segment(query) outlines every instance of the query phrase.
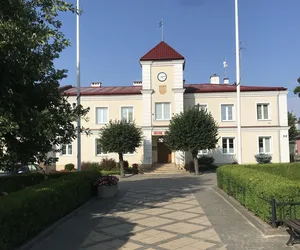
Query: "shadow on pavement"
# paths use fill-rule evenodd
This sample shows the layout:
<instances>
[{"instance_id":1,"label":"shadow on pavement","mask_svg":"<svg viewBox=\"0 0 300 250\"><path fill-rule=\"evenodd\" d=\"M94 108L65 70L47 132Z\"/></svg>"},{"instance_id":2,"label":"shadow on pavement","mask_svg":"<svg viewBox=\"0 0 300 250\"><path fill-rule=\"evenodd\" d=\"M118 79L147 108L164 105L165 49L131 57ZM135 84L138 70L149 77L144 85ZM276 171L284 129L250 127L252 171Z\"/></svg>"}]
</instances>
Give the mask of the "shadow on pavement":
<instances>
[{"instance_id":1,"label":"shadow on pavement","mask_svg":"<svg viewBox=\"0 0 300 250\"><path fill-rule=\"evenodd\" d=\"M215 174L204 174L200 176L182 175L138 175L128 178L121 179L119 186L119 193L117 197L109 199L96 199L77 211L72 217L53 230L48 236L32 248L34 250L51 250L55 249L59 250L92 249L121 249L126 243L130 236L134 235L136 226L134 213L146 209L150 209L161 208L161 203L170 201L173 199L181 198L205 188L200 186L214 185L215 181Z\"/></svg>"}]
</instances>

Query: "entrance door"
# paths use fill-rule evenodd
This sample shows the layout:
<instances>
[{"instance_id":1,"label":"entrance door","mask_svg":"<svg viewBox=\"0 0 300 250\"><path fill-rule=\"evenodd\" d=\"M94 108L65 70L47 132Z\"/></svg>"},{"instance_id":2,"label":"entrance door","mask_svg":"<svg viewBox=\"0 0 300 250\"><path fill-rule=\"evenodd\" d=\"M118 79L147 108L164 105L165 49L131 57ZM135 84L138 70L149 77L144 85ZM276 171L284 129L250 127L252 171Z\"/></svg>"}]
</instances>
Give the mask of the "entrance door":
<instances>
[{"instance_id":1,"label":"entrance door","mask_svg":"<svg viewBox=\"0 0 300 250\"><path fill-rule=\"evenodd\" d=\"M171 151L167 146L164 141L163 137L159 137L161 138L158 138L157 144L158 162L159 163L171 163L172 158L171 155L172 152Z\"/></svg>"}]
</instances>

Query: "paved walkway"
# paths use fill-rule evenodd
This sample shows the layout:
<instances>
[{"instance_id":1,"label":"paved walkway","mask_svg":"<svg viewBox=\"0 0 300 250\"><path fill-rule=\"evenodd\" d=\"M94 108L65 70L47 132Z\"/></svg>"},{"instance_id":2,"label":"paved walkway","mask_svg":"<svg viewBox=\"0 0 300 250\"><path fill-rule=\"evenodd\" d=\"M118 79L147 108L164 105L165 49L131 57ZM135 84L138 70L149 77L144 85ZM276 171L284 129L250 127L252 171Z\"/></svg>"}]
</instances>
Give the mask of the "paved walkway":
<instances>
[{"instance_id":1,"label":"paved walkway","mask_svg":"<svg viewBox=\"0 0 300 250\"><path fill-rule=\"evenodd\" d=\"M112 249L145 250L155 249L159 250L172 249L197 250L206 249L254 249L295 249L284 245L288 237L280 237L266 238L216 193L211 187L215 185L215 174L205 174L199 177L187 175L177 176L136 176L122 180L120 184L120 193L117 198L106 200L94 200L65 222L31 249L36 250L73 250L77 249L84 250L103 250Z\"/></svg>"}]
</instances>

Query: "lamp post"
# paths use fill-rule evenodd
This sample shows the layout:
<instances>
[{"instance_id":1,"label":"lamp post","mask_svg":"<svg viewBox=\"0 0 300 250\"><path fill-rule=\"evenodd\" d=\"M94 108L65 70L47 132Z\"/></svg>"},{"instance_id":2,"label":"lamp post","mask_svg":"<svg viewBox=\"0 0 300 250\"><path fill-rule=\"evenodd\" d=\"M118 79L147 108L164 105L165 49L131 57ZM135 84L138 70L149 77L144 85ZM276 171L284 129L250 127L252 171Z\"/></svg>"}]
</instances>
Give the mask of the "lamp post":
<instances>
[{"instance_id":1,"label":"lamp post","mask_svg":"<svg viewBox=\"0 0 300 250\"><path fill-rule=\"evenodd\" d=\"M241 164L242 162L242 156L241 133L241 113L240 86L240 48L239 33L239 29L238 10L238 0L235 0L235 27L236 47L236 79L237 105L237 157L238 163Z\"/></svg>"},{"instance_id":2,"label":"lamp post","mask_svg":"<svg viewBox=\"0 0 300 250\"><path fill-rule=\"evenodd\" d=\"M80 13L80 0L77 0L76 27L76 59L77 65L76 63L77 81L77 105L79 108L80 104L80 87L81 89L80 82L80 36L79 29L80 21L79 23ZM77 122L77 170L80 171L81 171L81 118L79 114L78 113Z\"/></svg>"}]
</instances>

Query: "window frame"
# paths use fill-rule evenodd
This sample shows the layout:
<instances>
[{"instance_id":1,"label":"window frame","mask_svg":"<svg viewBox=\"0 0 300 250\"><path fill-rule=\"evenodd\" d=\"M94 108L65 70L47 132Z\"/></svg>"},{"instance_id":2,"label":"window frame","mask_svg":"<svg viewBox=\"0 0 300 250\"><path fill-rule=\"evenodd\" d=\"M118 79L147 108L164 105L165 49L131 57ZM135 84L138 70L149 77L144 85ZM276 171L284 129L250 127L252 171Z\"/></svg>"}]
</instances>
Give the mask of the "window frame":
<instances>
[{"instance_id":1,"label":"window frame","mask_svg":"<svg viewBox=\"0 0 300 250\"><path fill-rule=\"evenodd\" d=\"M95 138L94 142L95 152L95 156L100 156L100 157L109 155L108 154L108 152L105 153L104 151L102 154L98 154L97 149L97 140L99 140L99 138Z\"/></svg>"},{"instance_id":2,"label":"window frame","mask_svg":"<svg viewBox=\"0 0 300 250\"><path fill-rule=\"evenodd\" d=\"M270 106L271 106L270 102L256 102L256 120L259 121L270 121L271 119L271 113L270 113L271 111ZM264 118L263 116L264 116L264 112L262 108L262 116L263 118L261 119L258 118L258 106L260 105L267 105L268 107L268 118Z\"/></svg>"},{"instance_id":3,"label":"window frame","mask_svg":"<svg viewBox=\"0 0 300 250\"><path fill-rule=\"evenodd\" d=\"M266 135L261 135L257 136L257 143L258 151L257 149L258 154L273 154L273 140L272 136ZM265 149L265 140L264 140L265 138L269 138L270 140L269 139L270 145L269 144L270 152L266 152ZM259 141L260 138L263 138L263 148L263 152L260 152Z\"/></svg>"},{"instance_id":4,"label":"window frame","mask_svg":"<svg viewBox=\"0 0 300 250\"><path fill-rule=\"evenodd\" d=\"M221 103L220 106L220 118L221 122L234 122L235 120L235 105L231 103ZM222 117L222 106L232 106L232 120L228 120L228 108L226 108L226 120L223 120Z\"/></svg>"},{"instance_id":5,"label":"window frame","mask_svg":"<svg viewBox=\"0 0 300 250\"><path fill-rule=\"evenodd\" d=\"M62 144L60 148L61 152L60 150L60 155L63 156L73 156L73 147L72 143L68 144ZM63 154L62 147L65 146L66 146L66 154ZM69 152L68 148L69 150L69 146L71 146L72 153L71 154L67 153Z\"/></svg>"},{"instance_id":6,"label":"window frame","mask_svg":"<svg viewBox=\"0 0 300 250\"><path fill-rule=\"evenodd\" d=\"M154 108L155 114L155 121L170 121L172 116L171 113L171 102L155 102ZM162 107L162 116L163 118L161 119L157 119L156 105L158 104L163 104ZM168 119L164 118L164 107L165 104L169 104L169 111L170 117Z\"/></svg>"},{"instance_id":7,"label":"window frame","mask_svg":"<svg viewBox=\"0 0 300 250\"><path fill-rule=\"evenodd\" d=\"M232 155L236 154L236 144L235 139L237 139L233 136L230 136L226 137L222 137L221 140L222 150L222 154L227 155ZM228 149L230 148L229 146L229 144L230 146L229 139L233 139L233 151L231 154ZM224 153L223 143L223 139L227 139L227 143L226 141L227 146L226 148L228 152Z\"/></svg>"},{"instance_id":8,"label":"window frame","mask_svg":"<svg viewBox=\"0 0 300 250\"><path fill-rule=\"evenodd\" d=\"M95 123L100 125L103 124L107 124L109 121L109 107L107 106L103 106L101 107L95 107ZM100 109L107 109L107 121L105 122L98 122L98 114L97 110Z\"/></svg>"},{"instance_id":9,"label":"window frame","mask_svg":"<svg viewBox=\"0 0 300 250\"><path fill-rule=\"evenodd\" d=\"M131 122L135 121L134 120L134 106L132 105L124 105L120 106L120 120L123 120L122 115L122 109L125 108L132 108L132 121L128 121L127 117L126 120L126 121ZM127 115L128 117L128 114Z\"/></svg>"}]
</instances>

